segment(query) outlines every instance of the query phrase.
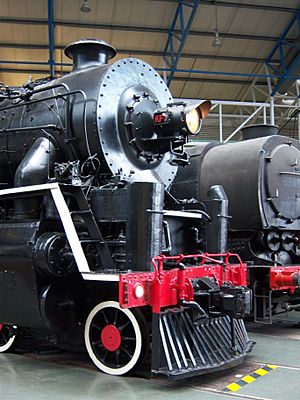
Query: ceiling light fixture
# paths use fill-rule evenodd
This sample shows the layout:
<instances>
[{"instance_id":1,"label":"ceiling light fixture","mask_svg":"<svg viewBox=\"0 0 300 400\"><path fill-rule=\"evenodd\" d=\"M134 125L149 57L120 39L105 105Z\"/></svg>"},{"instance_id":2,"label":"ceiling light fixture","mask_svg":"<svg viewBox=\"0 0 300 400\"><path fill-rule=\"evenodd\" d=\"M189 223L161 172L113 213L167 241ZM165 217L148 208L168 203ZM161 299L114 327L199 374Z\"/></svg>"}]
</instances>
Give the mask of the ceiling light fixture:
<instances>
[{"instance_id":1,"label":"ceiling light fixture","mask_svg":"<svg viewBox=\"0 0 300 400\"><path fill-rule=\"evenodd\" d=\"M218 27L217 10L217 6L215 2L214 1L215 11L215 25L214 38L212 42L212 47L217 48L219 48L221 45L221 41L219 36Z\"/></svg>"},{"instance_id":2,"label":"ceiling light fixture","mask_svg":"<svg viewBox=\"0 0 300 400\"><path fill-rule=\"evenodd\" d=\"M81 3L80 11L85 13L89 13L91 10L90 6L88 2L88 0L84 0L82 4Z\"/></svg>"}]
</instances>

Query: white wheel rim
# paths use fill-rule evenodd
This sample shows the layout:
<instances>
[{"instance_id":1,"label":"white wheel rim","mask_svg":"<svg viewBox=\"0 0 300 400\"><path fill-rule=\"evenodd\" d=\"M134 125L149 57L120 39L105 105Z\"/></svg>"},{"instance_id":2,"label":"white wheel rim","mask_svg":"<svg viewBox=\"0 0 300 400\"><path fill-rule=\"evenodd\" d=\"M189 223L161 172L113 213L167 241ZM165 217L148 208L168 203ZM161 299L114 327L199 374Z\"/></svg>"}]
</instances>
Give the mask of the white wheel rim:
<instances>
[{"instance_id":1,"label":"white wheel rim","mask_svg":"<svg viewBox=\"0 0 300 400\"><path fill-rule=\"evenodd\" d=\"M120 307L118 302L112 301L107 301L97 305L90 313L87 319L85 326L85 330L84 334L85 340L85 344L89 355L92 360L97 367L102 371L108 374L113 375L122 375L130 371L134 367L138 360L141 353L142 345L142 337L140 328L138 323L133 313L128 309L123 309ZM114 308L119 310L127 316L131 323L134 329L136 341L135 351L130 361L125 365L119 368L112 368L104 364L98 359L93 350L90 340L90 331L91 323L95 315L101 310L109 307Z\"/></svg>"},{"instance_id":2,"label":"white wheel rim","mask_svg":"<svg viewBox=\"0 0 300 400\"><path fill-rule=\"evenodd\" d=\"M0 353L7 351L11 347L14 342L16 338L16 335L13 335L8 341L6 344L2 345L0 345ZM14 329L18 328L15 326L13 326ZM5 326L4 324L3 326Z\"/></svg>"}]
</instances>

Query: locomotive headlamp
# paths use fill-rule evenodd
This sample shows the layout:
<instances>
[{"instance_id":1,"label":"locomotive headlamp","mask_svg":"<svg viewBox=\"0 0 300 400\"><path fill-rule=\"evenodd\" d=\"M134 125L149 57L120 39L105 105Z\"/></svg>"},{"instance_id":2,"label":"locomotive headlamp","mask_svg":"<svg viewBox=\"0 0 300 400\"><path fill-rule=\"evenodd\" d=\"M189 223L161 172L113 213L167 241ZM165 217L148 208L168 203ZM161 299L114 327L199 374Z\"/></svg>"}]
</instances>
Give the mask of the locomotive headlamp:
<instances>
[{"instance_id":1,"label":"locomotive headlamp","mask_svg":"<svg viewBox=\"0 0 300 400\"><path fill-rule=\"evenodd\" d=\"M154 132L155 136L151 138L151 142L155 140L157 149L162 153L169 151L175 156L172 161L173 164L180 165L187 165L189 157L182 147L188 142L189 135L197 135L200 131L202 125L202 121L209 113L211 106L211 101L204 101L195 104L187 104L183 102L170 103L164 108L155 110L153 114Z\"/></svg>"},{"instance_id":2,"label":"locomotive headlamp","mask_svg":"<svg viewBox=\"0 0 300 400\"><path fill-rule=\"evenodd\" d=\"M202 125L202 120L205 119L209 112L211 108L211 102L209 101L204 101L194 105L196 104L191 104L186 106L185 109L185 119L187 127L190 133L190 134L195 135L199 133Z\"/></svg>"},{"instance_id":3,"label":"locomotive headlamp","mask_svg":"<svg viewBox=\"0 0 300 400\"><path fill-rule=\"evenodd\" d=\"M199 115L199 111L196 109L194 109L192 110L186 114L186 123L188 128L191 133L192 134L196 134L200 131L201 125L201 116Z\"/></svg>"},{"instance_id":4,"label":"locomotive headlamp","mask_svg":"<svg viewBox=\"0 0 300 400\"><path fill-rule=\"evenodd\" d=\"M168 104L166 108L156 110L154 113L154 120L155 132L157 135L158 139L168 138L181 139L190 135L197 135L200 131L202 125L202 121L209 113L211 106L211 101L204 101L197 104L188 104L181 102Z\"/></svg>"}]
</instances>

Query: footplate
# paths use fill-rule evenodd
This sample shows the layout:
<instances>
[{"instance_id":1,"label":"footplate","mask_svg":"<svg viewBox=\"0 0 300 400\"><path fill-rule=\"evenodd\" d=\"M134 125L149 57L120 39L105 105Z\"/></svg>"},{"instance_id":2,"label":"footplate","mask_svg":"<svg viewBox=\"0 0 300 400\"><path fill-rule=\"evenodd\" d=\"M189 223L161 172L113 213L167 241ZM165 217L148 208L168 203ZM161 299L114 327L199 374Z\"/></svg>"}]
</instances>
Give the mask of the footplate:
<instances>
[{"instance_id":1,"label":"footplate","mask_svg":"<svg viewBox=\"0 0 300 400\"><path fill-rule=\"evenodd\" d=\"M254 343L250 341L243 320L233 319L228 316L224 316L215 318L207 318L196 321L193 317L190 309L184 308L173 309L153 315L153 347L155 350L152 355L152 372L156 374L161 374L173 379L179 379L227 368L239 364L243 359L247 352L251 351Z\"/></svg>"}]
</instances>

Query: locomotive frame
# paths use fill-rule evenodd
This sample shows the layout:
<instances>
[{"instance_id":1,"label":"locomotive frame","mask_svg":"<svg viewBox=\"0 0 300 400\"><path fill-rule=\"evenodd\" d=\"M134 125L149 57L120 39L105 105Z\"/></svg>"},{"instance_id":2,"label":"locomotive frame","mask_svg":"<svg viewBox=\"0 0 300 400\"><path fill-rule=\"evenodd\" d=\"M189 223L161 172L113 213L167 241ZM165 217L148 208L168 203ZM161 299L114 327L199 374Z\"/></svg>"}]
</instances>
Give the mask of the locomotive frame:
<instances>
[{"instance_id":1,"label":"locomotive frame","mask_svg":"<svg viewBox=\"0 0 300 400\"><path fill-rule=\"evenodd\" d=\"M55 203L78 269L85 282L101 283L107 286L111 300L106 299L95 305L87 316L84 335L87 350L94 364L104 372L115 375L122 375L137 367L146 358L150 339L150 332L143 314L139 309L152 308L152 345L155 350L152 354L151 369L152 373L166 375L173 380L218 370L241 362L247 352L251 350L253 344L249 339L242 320L235 318L244 316L244 296L248 294L245 290L247 267L236 254L227 253L168 256L161 255L152 259L153 272L144 272L92 271L82 247L82 242L79 238L63 193L71 189L55 183L0 190L0 199L15 197L25 197L50 191ZM214 295L218 297L218 286L224 289L224 295L216 303L218 307L210 305L217 317L211 319L199 303L194 301L195 293L193 281L197 279L209 279L213 288ZM122 327L118 326L127 317L135 332L130 339L136 342L133 353L128 358L126 365L119 366L111 361L108 365L102 361L103 352L117 358L116 352L121 350ZM106 324L101 331L101 341L104 347L101 354L95 350L95 329L98 337L99 327L92 327L98 317L115 309L114 323ZM46 290L43 295L43 316L50 331L55 328L50 325L59 321L50 320L51 316L47 315L47 302L54 302ZM9 350L18 338L17 326L13 324L13 332L7 341L0 346L1 351ZM12 275L10 271L2 269L1 274L3 291ZM173 270L164 270L165 262L175 261ZM193 261L190 267L184 265L186 260ZM238 262L233 264L228 261L234 257ZM5 330L6 325L1 323L1 331ZM19 286L15 281L10 288ZM59 306L60 300L52 307ZM184 217L192 217L187 212ZM220 306L223 312L216 311ZM64 307L70 307L65 301ZM189 309L195 310L191 315ZM242 288L237 292L237 286ZM217 258L223 257L224 261ZM118 295L118 301L114 300ZM221 332L217 333L221 326Z\"/></svg>"}]
</instances>

